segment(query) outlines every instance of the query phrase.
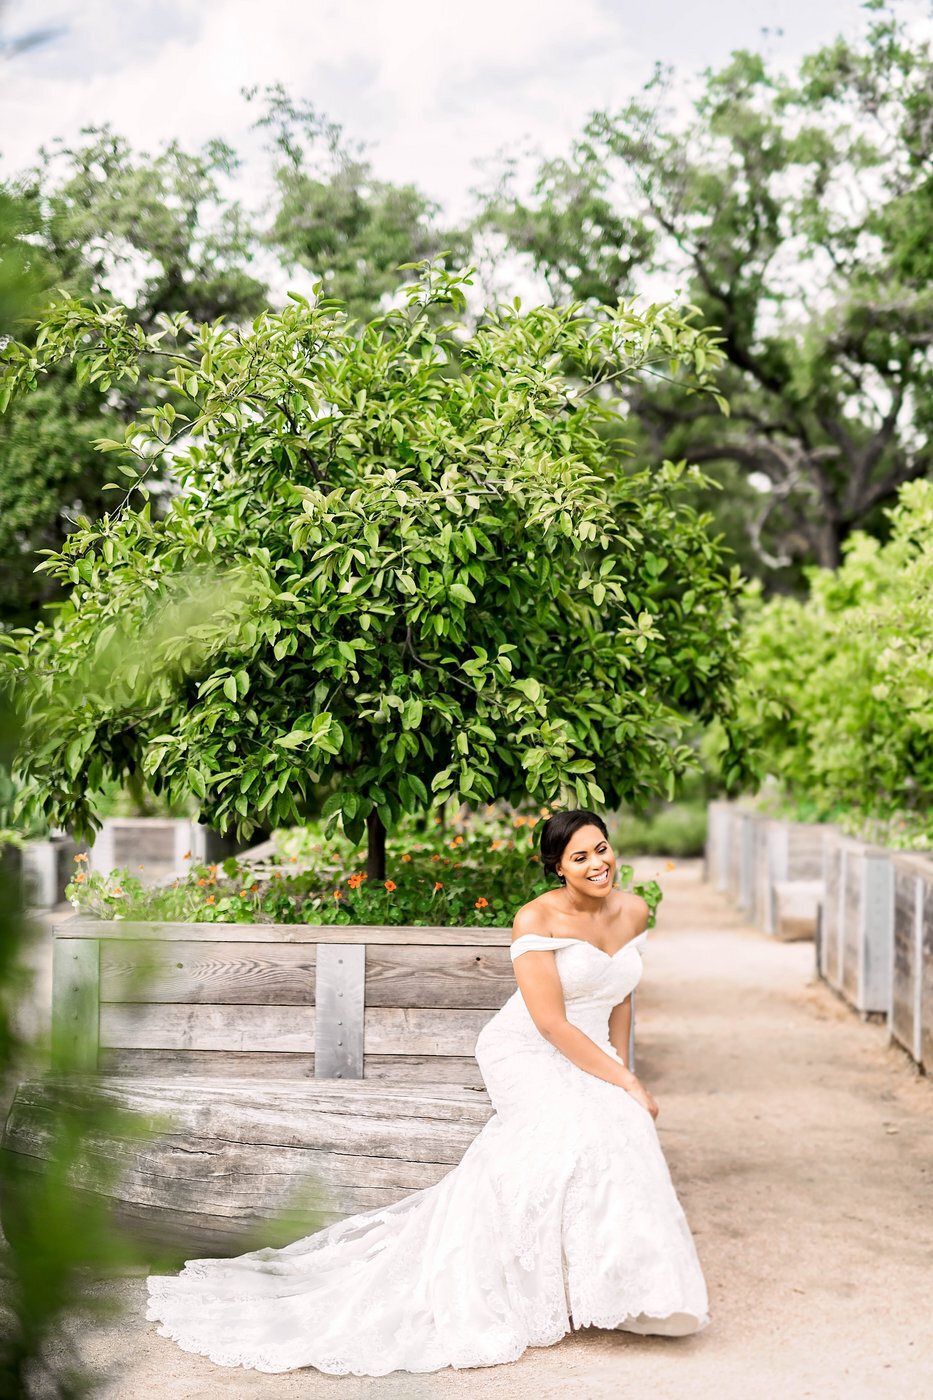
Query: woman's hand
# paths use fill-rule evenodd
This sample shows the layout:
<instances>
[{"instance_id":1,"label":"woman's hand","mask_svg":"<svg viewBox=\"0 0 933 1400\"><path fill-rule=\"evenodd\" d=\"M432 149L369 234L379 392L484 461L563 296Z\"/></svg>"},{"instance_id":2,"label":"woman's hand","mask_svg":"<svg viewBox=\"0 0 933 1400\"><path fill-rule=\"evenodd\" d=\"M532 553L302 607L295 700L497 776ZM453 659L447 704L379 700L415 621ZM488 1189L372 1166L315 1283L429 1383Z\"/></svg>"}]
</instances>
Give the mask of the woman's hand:
<instances>
[{"instance_id":1,"label":"woman's hand","mask_svg":"<svg viewBox=\"0 0 933 1400\"><path fill-rule=\"evenodd\" d=\"M633 1083L629 1085L626 1091L656 1120L659 1110L656 1102L651 1094L636 1078Z\"/></svg>"}]
</instances>

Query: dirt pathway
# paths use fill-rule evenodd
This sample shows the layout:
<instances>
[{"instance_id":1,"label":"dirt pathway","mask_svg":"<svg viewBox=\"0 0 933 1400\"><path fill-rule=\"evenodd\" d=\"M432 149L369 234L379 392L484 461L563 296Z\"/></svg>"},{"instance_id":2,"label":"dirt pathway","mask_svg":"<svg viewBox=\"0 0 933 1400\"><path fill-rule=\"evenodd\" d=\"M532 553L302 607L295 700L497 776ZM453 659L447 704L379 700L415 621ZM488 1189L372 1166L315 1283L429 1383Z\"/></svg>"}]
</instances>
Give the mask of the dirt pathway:
<instances>
[{"instance_id":1,"label":"dirt pathway","mask_svg":"<svg viewBox=\"0 0 933 1400\"><path fill-rule=\"evenodd\" d=\"M698 868L689 864L668 877L663 917L649 944L639 1008L639 1070L662 1104L658 1129L707 1274L713 1321L707 1332L688 1340L651 1339L590 1330L495 1369L369 1380L326 1377L309 1370L276 1377L226 1370L181 1353L142 1322L143 1283L134 1279L117 1285L129 1308L121 1324L86 1337L87 1359L112 1371L105 1400L272 1400L677 1400L931 1400L933 1389L933 1082L918 1077L878 1024L864 1024L813 979L813 945L777 945L744 926L722 898L700 883Z\"/></svg>"}]
</instances>

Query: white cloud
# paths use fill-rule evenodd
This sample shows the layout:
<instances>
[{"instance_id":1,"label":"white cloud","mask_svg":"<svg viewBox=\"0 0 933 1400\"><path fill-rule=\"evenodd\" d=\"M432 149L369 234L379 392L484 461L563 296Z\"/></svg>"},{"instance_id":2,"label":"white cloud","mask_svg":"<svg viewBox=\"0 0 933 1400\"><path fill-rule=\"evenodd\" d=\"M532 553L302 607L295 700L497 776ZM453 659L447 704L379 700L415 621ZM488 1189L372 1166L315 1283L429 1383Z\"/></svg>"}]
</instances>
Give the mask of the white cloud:
<instances>
[{"instance_id":1,"label":"white cloud","mask_svg":"<svg viewBox=\"0 0 933 1400\"><path fill-rule=\"evenodd\" d=\"M861 21L861 0L835 0L815 8L810 0L669 0L661 7L628 0L473 0L466 7L446 0L307 0L85 0L72 10L65 0L15 0L2 14L5 35L60 22L69 25L66 35L1 66L0 148L6 170L29 164L39 144L60 135L72 139L83 125L108 122L140 146L151 147L172 136L194 145L216 134L249 149L252 113L240 96L242 87L281 82L343 124L349 135L369 142L377 172L387 179L416 182L459 215L468 204L467 190L478 179L474 161L503 148L514 151L529 141L552 153L564 148L592 108L620 103L648 78L654 58L676 61L689 71L727 59L731 48L758 44L762 25L785 26L785 39L769 38L770 48L794 55Z\"/></svg>"}]
</instances>

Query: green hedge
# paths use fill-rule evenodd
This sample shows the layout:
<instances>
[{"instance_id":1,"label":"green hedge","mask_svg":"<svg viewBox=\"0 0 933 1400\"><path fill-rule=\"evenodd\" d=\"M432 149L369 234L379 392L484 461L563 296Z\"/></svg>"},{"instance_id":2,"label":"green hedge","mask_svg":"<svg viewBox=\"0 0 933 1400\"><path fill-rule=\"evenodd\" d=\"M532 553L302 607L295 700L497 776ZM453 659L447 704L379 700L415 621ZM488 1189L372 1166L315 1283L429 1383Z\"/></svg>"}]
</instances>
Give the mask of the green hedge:
<instances>
[{"instance_id":1,"label":"green hedge","mask_svg":"<svg viewBox=\"0 0 933 1400\"><path fill-rule=\"evenodd\" d=\"M805 804L813 816L835 819L874 834L908 832L911 844L928 844L933 830L933 483L919 480L902 488L897 506L889 512L890 536L885 544L859 531L849 538L840 570L809 570L810 595L805 601L751 595L746 613L744 646L749 667L742 698L742 715L760 749L763 766L793 802Z\"/></svg>"}]
</instances>

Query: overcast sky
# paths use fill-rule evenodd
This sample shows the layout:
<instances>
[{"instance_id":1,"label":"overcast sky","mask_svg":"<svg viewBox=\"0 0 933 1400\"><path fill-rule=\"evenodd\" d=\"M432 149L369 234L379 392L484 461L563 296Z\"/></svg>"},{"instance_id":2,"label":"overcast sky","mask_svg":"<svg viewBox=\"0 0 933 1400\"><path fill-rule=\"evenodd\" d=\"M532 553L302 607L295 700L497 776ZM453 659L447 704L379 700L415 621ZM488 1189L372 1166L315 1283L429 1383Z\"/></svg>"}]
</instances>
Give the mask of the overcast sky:
<instances>
[{"instance_id":1,"label":"overcast sky","mask_svg":"<svg viewBox=\"0 0 933 1400\"><path fill-rule=\"evenodd\" d=\"M8 41L43 25L64 27L58 38L0 64L0 151L5 171L29 164L41 142L75 135L82 125L108 123L148 149L173 136L194 145L217 134L242 147L253 114L240 95L243 86L280 82L342 124L349 135L368 142L377 174L394 181L414 181L455 213L465 208L467 189L478 181L477 158L532 145L550 154L561 151L592 109L618 105L642 86L657 59L674 64L687 76L725 61L733 48L765 46L787 64L841 31L854 34L865 20L858 0L534 0L245 0L9 0L0 14L0 36ZM907 14L928 15L929 3L901 0Z\"/></svg>"}]
</instances>

